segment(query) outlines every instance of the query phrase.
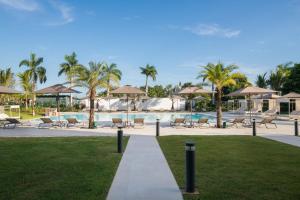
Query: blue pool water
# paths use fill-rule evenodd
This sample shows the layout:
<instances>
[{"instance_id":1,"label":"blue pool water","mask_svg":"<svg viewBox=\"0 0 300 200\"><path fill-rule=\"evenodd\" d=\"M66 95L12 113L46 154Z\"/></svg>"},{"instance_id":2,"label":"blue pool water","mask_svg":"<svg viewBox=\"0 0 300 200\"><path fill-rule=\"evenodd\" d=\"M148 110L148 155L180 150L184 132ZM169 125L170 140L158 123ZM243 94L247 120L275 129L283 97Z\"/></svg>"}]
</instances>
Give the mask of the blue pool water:
<instances>
[{"instance_id":1,"label":"blue pool water","mask_svg":"<svg viewBox=\"0 0 300 200\"><path fill-rule=\"evenodd\" d=\"M188 113L165 113L161 112L163 113L129 113L127 118L132 121L135 118L144 118L145 122L148 123L156 122L156 119L160 119L161 122L170 122L170 121L175 119L176 118L186 118L188 121L190 118L190 114ZM102 122L111 122L112 118L120 118L126 121L127 117L127 113L95 113L95 121ZM71 114L61 114L60 118L56 117L51 117L52 120L64 120L68 118L75 118L80 121L87 121L89 116L88 113L73 113ZM215 117L206 114L198 113L193 113L192 118L195 121L202 118L208 118L210 122L211 121L214 121Z\"/></svg>"}]
</instances>

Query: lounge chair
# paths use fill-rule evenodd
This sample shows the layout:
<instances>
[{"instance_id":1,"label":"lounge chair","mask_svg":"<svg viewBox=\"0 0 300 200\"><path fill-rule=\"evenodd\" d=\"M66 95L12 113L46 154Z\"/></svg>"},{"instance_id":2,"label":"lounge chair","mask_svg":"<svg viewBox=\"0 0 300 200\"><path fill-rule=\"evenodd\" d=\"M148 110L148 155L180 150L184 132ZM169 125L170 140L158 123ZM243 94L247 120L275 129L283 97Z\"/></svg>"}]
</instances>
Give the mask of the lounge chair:
<instances>
[{"instance_id":1,"label":"lounge chair","mask_svg":"<svg viewBox=\"0 0 300 200\"><path fill-rule=\"evenodd\" d=\"M209 128L210 125L208 121L208 118L202 118L200 119L196 122L193 123L193 126L196 127L203 127L204 125L208 125Z\"/></svg>"},{"instance_id":2,"label":"lounge chair","mask_svg":"<svg viewBox=\"0 0 300 200\"><path fill-rule=\"evenodd\" d=\"M76 118L68 118L66 119L67 121L67 126L68 128L73 127L77 127L75 126L82 124L78 121L77 120Z\"/></svg>"},{"instance_id":3,"label":"lounge chair","mask_svg":"<svg viewBox=\"0 0 300 200\"><path fill-rule=\"evenodd\" d=\"M182 118L176 118L174 121L170 122L170 126L173 127L185 127L186 123L186 119Z\"/></svg>"},{"instance_id":4,"label":"lounge chair","mask_svg":"<svg viewBox=\"0 0 300 200\"><path fill-rule=\"evenodd\" d=\"M136 128L143 128L144 126L144 118L135 118L134 121L133 127Z\"/></svg>"},{"instance_id":5,"label":"lounge chair","mask_svg":"<svg viewBox=\"0 0 300 200\"><path fill-rule=\"evenodd\" d=\"M231 126L236 126L237 129L239 124L242 126L245 125L245 118L235 118L234 120L227 122L228 126L231 127L229 126L233 127Z\"/></svg>"},{"instance_id":6,"label":"lounge chair","mask_svg":"<svg viewBox=\"0 0 300 200\"><path fill-rule=\"evenodd\" d=\"M124 124L121 118L112 118L112 127L124 127Z\"/></svg>"},{"instance_id":7,"label":"lounge chair","mask_svg":"<svg viewBox=\"0 0 300 200\"><path fill-rule=\"evenodd\" d=\"M58 127L62 127L64 124L60 122L56 122L49 118L41 118L39 119L43 122L39 124L38 127L39 128L43 128Z\"/></svg>"},{"instance_id":8,"label":"lounge chair","mask_svg":"<svg viewBox=\"0 0 300 200\"><path fill-rule=\"evenodd\" d=\"M300 111L293 111L291 112L289 117L292 119L300 119Z\"/></svg>"},{"instance_id":9,"label":"lounge chair","mask_svg":"<svg viewBox=\"0 0 300 200\"><path fill-rule=\"evenodd\" d=\"M246 111L246 114L250 114L251 112L252 115L256 115L261 113L261 111L259 109L253 108L248 111Z\"/></svg>"},{"instance_id":10,"label":"lounge chair","mask_svg":"<svg viewBox=\"0 0 300 200\"><path fill-rule=\"evenodd\" d=\"M268 110L262 113L265 115L272 116L277 115L277 110L275 109L270 109L272 110Z\"/></svg>"},{"instance_id":11,"label":"lounge chair","mask_svg":"<svg viewBox=\"0 0 300 200\"><path fill-rule=\"evenodd\" d=\"M3 125L3 128L6 129L12 129L16 128L17 125L21 125L22 123L18 120L14 118L7 118L3 121L5 121Z\"/></svg>"},{"instance_id":12,"label":"lounge chair","mask_svg":"<svg viewBox=\"0 0 300 200\"><path fill-rule=\"evenodd\" d=\"M258 125L265 125L266 128L270 128L266 125L269 124L273 124L277 129L277 127L276 123L273 122L275 118L273 117L265 117L267 118L263 118L260 122L257 122Z\"/></svg>"}]
</instances>

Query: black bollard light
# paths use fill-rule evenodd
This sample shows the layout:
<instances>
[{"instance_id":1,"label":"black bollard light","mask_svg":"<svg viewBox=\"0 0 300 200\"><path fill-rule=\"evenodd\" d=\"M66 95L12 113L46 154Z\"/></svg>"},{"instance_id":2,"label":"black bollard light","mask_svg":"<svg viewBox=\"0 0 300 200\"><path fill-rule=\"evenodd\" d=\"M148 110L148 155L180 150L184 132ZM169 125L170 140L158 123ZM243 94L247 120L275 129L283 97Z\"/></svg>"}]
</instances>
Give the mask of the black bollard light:
<instances>
[{"instance_id":1,"label":"black bollard light","mask_svg":"<svg viewBox=\"0 0 300 200\"><path fill-rule=\"evenodd\" d=\"M158 137L160 133L160 123L159 119L157 119L156 124L156 136Z\"/></svg>"},{"instance_id":2,"label":"black bollard light","mask_svg":"<svg viewBox=\"0 0 300 200\"><path fill-rule=\"evenodd\" d=\"M195 191L195 143L193 142L186 142L185 146L186 156L186 179L185 192L188 193L194 193Z\"/></svg>"},{"instance_id":3,"label":"black bollard light","mask_svg":"<svg viewBox=\"0 0 300 200\"><path fill-rule=\"evenodd\" d=\"M253 131L253 136L256 136L256 122L254 118L253 121L252 125Z\"/></svg>"},{"instance_id":4,"label":"black bollard light","mask_svg":"<svg viewBox=\"0 0 300 200\"><path fill-rule=\"evenodd\" d=\"M119 135L117 137L118 153L122 153L123 149L122 151L123 136L123 132L122 127L117 127L119 128L118 131L117 135Z\"/></svg>"},{"instance_id":5,"label":"black bollard light","mask_svg":"<svg viewBox=\"0 0 300 200\"><path fill-rule=\"evenodd\" d=\"M295 119L294 125L295 135L296 136L300 135L299 134L298 125L298 119Z\"/></svg>"}]
</instances>

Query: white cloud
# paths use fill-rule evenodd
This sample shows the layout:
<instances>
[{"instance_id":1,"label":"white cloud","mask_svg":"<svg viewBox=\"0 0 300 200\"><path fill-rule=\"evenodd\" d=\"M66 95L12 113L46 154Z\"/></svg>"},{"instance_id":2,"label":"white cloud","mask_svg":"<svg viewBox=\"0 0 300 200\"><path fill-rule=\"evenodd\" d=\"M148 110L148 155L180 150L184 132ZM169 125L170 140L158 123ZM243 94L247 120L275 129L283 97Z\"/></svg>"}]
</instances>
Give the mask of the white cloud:
<instances>
[{"instance_id":1,"label":"white cloud","mask_svg":"<svg viewBox=\"0 0 300 200\"><path fill-rule=\"evenodd\" d=\"M35 11L39 9L39 6L37 2L33 0L0 0L0 4L13 8L19 10L28 11L30 12Z\"/></svg>"},{"instance_id":2,"label":"white cloud","mask_svg":"<svg viewBox=\"0 0 300 200\"><path fill-rule=\"evenodd\" d=\"M48 25L56 26L63 25L70 23L74 21L73 13L73 9L72 7L57 1L51 0L50 2L53 7L60 13L61 17L61 21L57 22L49 23Z\"/></svg>"},{"instance_id":3,"label":"white cloud","mask_svg":"<svg viewBox=\"0 0 300 200\"><path fill-rule=\"evenodd\" d=\"M223 28L221 27L217 24L199 24L195 26L188 26L183 28L183 30L185 30L200 36L217 36L229 38L236 37L240 35L241 31L239 30L235 30L227 28Z\"/></svg>"}]
</instances>

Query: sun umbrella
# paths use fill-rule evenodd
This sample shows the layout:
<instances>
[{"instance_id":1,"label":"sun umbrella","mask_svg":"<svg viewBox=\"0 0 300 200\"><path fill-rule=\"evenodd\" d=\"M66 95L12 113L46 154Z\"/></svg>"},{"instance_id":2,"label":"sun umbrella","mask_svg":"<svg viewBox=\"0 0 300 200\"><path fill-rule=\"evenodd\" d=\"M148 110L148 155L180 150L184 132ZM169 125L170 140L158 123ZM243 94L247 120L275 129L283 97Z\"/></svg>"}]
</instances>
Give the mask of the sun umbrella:
<instances>
[{"instance_id":1,"label":"sun umbrella","mask_svg":"<svg viewBox=\"0 0 300 200\"><path fill-rule=\"evenodd\" d=\"M190 113L191 111L190 115L191 119L190 120L190 126L192 126L192 102L191 95L196 94L209 94L213 92L203 89L201 89L197 87L187 87L185 88L178 93L178 94L183 95L187 95L189 97L190 101Z\"/></svg>"},{"instance_id":2,"label":"sun umbrella","mask_svg":"<svg viewBox=\"0 0 300 200\"><path fill-rule=\"evenodd\" d=\"M129 85L125 85L125 86L120 87L112 91L111 90L111 94L124 94L126 95L127 105L127 122L125 123L128 123L129 107L128 100L129 102L129 95L144 95L145 93L145 92L135 87L133 87Z\"/></svg>"},{"instance_id":3,"label":"sun umbrella","mask_svg":"<svg viewBox=\"0 0 300 200\"><path fill-rule=\"evenodd\" d=\"M59 112L59 98L60 98L59 94L66 93L82 93L78 91L71 88L65 87L65 86L61 84L58 84L44 88L40 90L35 91L35 93L40 94L54 94L58 97L56 97L57 107L57 112Z\"/></svg>"},{"instance_id":4,"label":"sun umbrella","mask_svg":"<svg viewBox=\"0 0 300 200\"><path fill-rule=\"evenodd\" d=\"M260 88L261 87L247 86L249 87L242 88L238 90L227 95L228 96L248 96L250 101L251 101L251 95L256 95L269 94L276 93L276 91L270 89ZM251 104L250 102L250 109L249 113L250 115L250 123L252 118Z\"/></svg>"},{"instance_id":5,"label":"sun umbrella","mask_svg":"<svg viewBox=\"0 0 300 200\"><path fill-rule=\"evenodd\" d=\"M0 94L19 94L23 92L20 92L14 89L8 87L2 86L0 86Z\"/></svg>"}]
</instances>

